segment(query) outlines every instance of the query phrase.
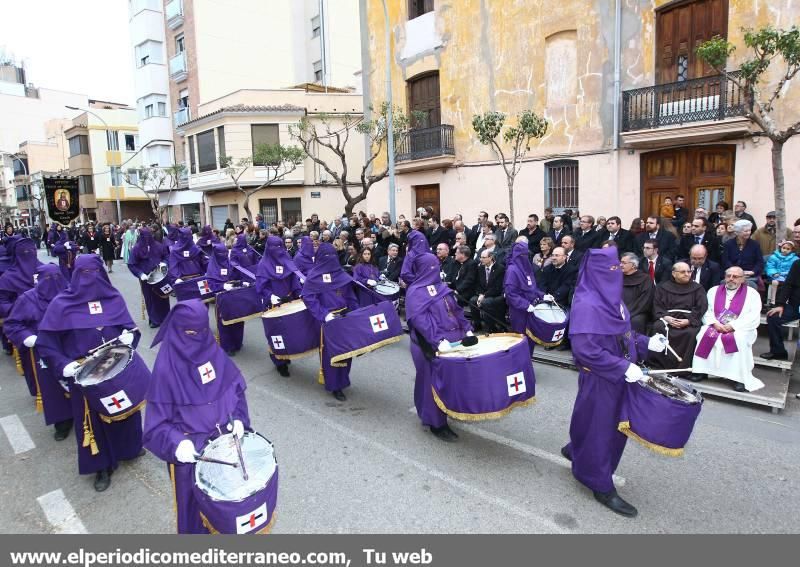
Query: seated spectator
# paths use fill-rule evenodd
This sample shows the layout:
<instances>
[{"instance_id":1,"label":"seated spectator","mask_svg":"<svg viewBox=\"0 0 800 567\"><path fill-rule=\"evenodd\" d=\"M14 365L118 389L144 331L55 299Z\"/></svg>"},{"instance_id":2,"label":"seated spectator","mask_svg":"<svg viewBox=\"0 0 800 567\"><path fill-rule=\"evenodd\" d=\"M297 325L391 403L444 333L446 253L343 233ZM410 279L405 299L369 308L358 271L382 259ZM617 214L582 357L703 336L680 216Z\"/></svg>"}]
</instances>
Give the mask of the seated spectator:
<instances>
[{"instance_id":1,"label":"seated spectator","mask_svg":"<svg viewBox=\"0 0 800 567\"><path fill-rule=\"evenodd\" d=\"M394 243L388 245L387 251L387 255L378 260L378 266L381 274L388 280L399 283L399 277L402 266L402 258L399 257L399 246Z\"/></svg>"},{"instance_id":2,"label":"seated spectator","mask_svg":"<svg viewBox=\"0 0 800 567\"><path fill-rule=\"evenodd\" d=\"M439 243L436 248L436 256L440 263L440 273L442 281L449 283L450 279L454 276L454 260L450 256L450 251L448 243Z\"/></svg>"},{"instance_id":3,"label":"seated spectator","mask_svg":"<svg viewBox=\"0 0 800 567\"><path fill-rule=\"evenodd\" d=\"M743 270L747 285L755 289L758 287L758 280L763 272L764 262L760 247L757 242L750 238L753 223L746 219L736 221L733 225L736 234L736 238L727 241L723 248L722 266L726 271L730 268L736 266Z\"/></svg>"},{"instance_id":4,"label":"seated spectator","mask_svg":"<svg viewBox=\"0 0 800 567\"><path fill-rule=\"evenodd\" d=\"M566 263L566 253L562 247L556 247L552 253L552 262L537 273L537 283L540 289L547 294L552 295L556 302L563 307L569 306L577 279L577 268Z\"/></svg>"},{"instance_id":5,"label":"seated spectator","mask_svg":"<svg viewBox=\"0 0 800 567\"><path fill-rule=\"evenodd\" d=\"M791 231L788 227L780 239L776 238L777 227L776 224L776 211L769 211L766 216L766 220L765 225L755 231L752 237L759 245L765 260L777 250L777 242L791 239Z\"/></svg>"},{"instance_id":6,"label":"seated spectator","mask_svg":"<svg viewBox=\"0 0 800 567\"><path fill-rule=\"evenodd\" d=\"M468 305L468 300L475 295L475 291L477 284L477 263L471 258L472 254L468 246L458 246L454 259L454 276L451 281L447 282L449 287L456 291L456 299L460 306L465 307Z\"/></svg>"},{"instance_id":7,"label":"seated spectator","mask_svg":"<svg viewBox=\"0 0 800 567\"><path fill-rule=\"evenodd\" d=\"M691 280L701 285L706 292L720 283L722 276L722 271L719 264L709 259L706 248L701 244L697 244L690 249L689 256L691 271Z\"/></svg>"},{"instance_id":8,"label":"seated spectator","mask_svg":"<svg viewBox=\"0 0 800 567\"><path fill-rule=\"evenodd\" d=\"M643 247L643 260L640 264L640 269L649 275L650 279L654 284L658 284L668 280L670 278L672 269L672 262L667 258L660 254L659 246L659 242L653 238L644 242Z\"/></svg>"},{"instance_id":9,"label":"seated spectator","mask_svg":"<svg viewBox=\"0 0 800 567\"><path fill-rule=\"evenodd\" d=\"M653 298L655 287L648 274L639 269L639 259L632 251L622 254L620 264L623 275L623 300L630 314L631 328L641 334L646 334L650 320L653 304Z\"/></svg>"},{"instance_id":10,"label":"seated spectator","mask_svg":"<svg viewBox=\"0 0 800 567\"><path fill-rule=\"evenodd\" d=\"M788 354L783 341L783 331L782 326L800 318L799 312L800 306L800 262L794 262L785 280L778 291L775 306L767 312L767 323L770 346L769 352L760 355L763 359L788 360Z\"/></svg>"},{"instance_id":11,"label":"seated spectator","mask_svg":"<svg viewBox=\"0 0 800 567\"><path fill-rule=\"evenodd\" d=\"M611 216L607 220L602 238L602 240L610 240L616 242L620 254L627 252L637 252L637 247L634 235L628 230L621 228L622 222L618 216Z\"/></svg>"},{"instance_id":12,"label":"seated spectator","mask_svg":"<svg viewBox=\"0 0 800 567\"><path fill-rule=\"evenodd\" d=\"M532 261L533 265L541 269L548 265L552 262L552 252L555 247L553 239L549 237L543 237L539 243L540 252L534 255Z\"/></svg>"},{"instance_id":13,"label":"seated spectator","mask_svg":"<svg viewBox=\"0 0 800 567\"><path fill-rule=\"evenodd\" d=\"M503 286L505 271L504 267L496 260L495 251L486 249L481 252L480 265L477 269L477 281L475 293L472 299L472 320L476 330L484 330L489 333L506 331L505 324L506 306Z\"/></svg>"},{"instance_id":14,"label":"seated spectator","mask_svg":"<svg viewBox=\"0 0 800 567\"><path fill-rule=\"evenodd\" d=\"M788 240L782 242L777 250L770 256L766 263L766 276L769 284L767 296L767 305L775 306L777 291L780 284L785 281L793 264L797 261L798 257L794 250L794 243Z\"/></svg>"}]
</instances>

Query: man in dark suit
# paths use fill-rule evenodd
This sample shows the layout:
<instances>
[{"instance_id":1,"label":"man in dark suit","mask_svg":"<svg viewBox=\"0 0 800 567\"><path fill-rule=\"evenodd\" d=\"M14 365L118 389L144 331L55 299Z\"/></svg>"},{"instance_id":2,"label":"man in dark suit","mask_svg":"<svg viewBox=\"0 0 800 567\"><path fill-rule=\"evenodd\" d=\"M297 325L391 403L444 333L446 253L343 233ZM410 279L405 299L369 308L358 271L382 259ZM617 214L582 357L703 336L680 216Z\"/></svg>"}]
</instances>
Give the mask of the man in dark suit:
<instances>
[{"instance_id":1,"label":"man in dark suit","mask_svg":"<svg viewBox=\"0 0 800 567\"><path fill-rule=\"evenodd\" d=\"M431 250L436 250L437 244L444 243L449 244L450 237L447 230L439 224L437 217L431 217L428 222L428 230L426 234Z\"/></svg>"},{"instance_id":2,"label":"man in dark suit","mask_svg":"<svg viewBox=\"0 0 800 567\"><path fill-rule=\"evenodd\" d=\"M456 291L458 304L464 307L468 304L468 300L475 295L475 290L477 283L477 263L471 258L472 254L471 249L467 246L459 246L456 250L454 261L453 279L447 281L448 286Z\"/></svg>"},{"instance_id":3,"label":"man in dark suit","mask_svg":"<svg viewBox=\"0 0 800 567\"><path fill-rule=\"evenodd\" d=\"M651 280L655 285L670 280L673 264L671 260L659 253L659 243L656 239L645 240L643 247L643 259L639 267L641 271L649 274Z\"/></svg>"},{"instance_id":4,"label":"man in dark suit","mask_svg":"<svg viewBox=\"0 0 800 567\"><path fill-rule=\"evenodd\" d=\"M519 236L525 236L528 241L529 254L532 256L540 252L540 244L541 240L545 235L543 231L539 228L539 220L538 215L532 214L528 216L526 227L519 231Z\"/></svg>"},{"instance_id":5,"label":"man in dark suit","mask_svg":"<svg viewBox=\"0 0 800 567\"><path fill-rule=\"evenodd\" d=\"M633 235L630 231L623 228L621 219L617 216L613 216L608 218L605 229L600 238L601 242L607 240L615 241L621 257L622 254L629 252L637 252L637 248L636 241Z\"/></svg>"},{"instance_id":6,"label":"man in dark suit","mask_svg":"<svg viewBox=\"0 0 800 567\"><path fill-rule=\"evenodd\" d=\"M643 253L645 241L653 239L658 241L658 246L659 254L670 261L670 269L675 255L677 252L677 244L676 239L673 234L661 228L659 217L649 216L646 220L645 231L637 236L637 241L640 249ZM671 277L671 268L667 275Z\"/></svg>"},{"instance_id":7,"label":"man in dark suit","mask_svg":"<svg viewBox=\"0 0 800 567\"><path fill-rule=\"evenodd\" d=\"M683 259L689 258L691 248L696 245L703 245L707 252L709 259L717 263L720 261L721 248L718 239L713 231L709 231L709 226L707 220L703 218L697 218L692 221L692 231L691 235L682 235L678 254L678 258Z\"/></svg>"},{"instance_id":8,"label":"man in dark suit","mask_svg":"<svg viewBox=\"0 0 800 567\"><path fill-rule=\"evenodd\" d=\"M783 285L779 289L775 307L767 311L767 322L770 345L770 351L760 355L763 359L788 360L788 354L783 339L783 325L798 319L798 308L800 308L800 262L795 261L790 270Z\"/></svg>"},{"instance_id":9,"label":"man in dark suit","mask_svg":"<svg viewBox=\"0 0 800 567\"><path fill-rule=\"evenodd\" d=\"M436 248L436 255L440 263L440 274L442 274L442 280L446 282L450 280L453 276L455 260L450 255L450 249L448 243L439 243Z\"/></svg>"},{"instance_id":10,"label":"man in dark suit","mask_svg":"<svg viewBox=\"0 0 800 567\"><path fill-rule=\"evenodd\" d=\"M513 245L518 235L517 230L511 226L508 216L501 212L498 216L498 225L495 231L496 241L496 245L507 253Z\"/></svg>"},{"instance_id":11,"label":"man in dark suit","mask_svg":"<svg viewBox=\"0 0 800 567\"><path fill-rule=\"evenodd\" d=\"M582 253L591 248L596 247L599 243L599 237L603 234L594 229L594 217L587 215L580 216L579 230L572 235L575 239L575 248L577 251Z\"/></svg>"},{"instance_id":12,"label":"man in dark suit","mask_svg":"<svg viewBox=\"0 0 800 567\"><path fill-rule=\"evenodd\" d=\"M584 253L576 250L575 249L575 237L572 235L565 235L562 239L561 245L565 252L567 264L574 266L576 269L579 267L580 261Z\"/></svg>"},{"instance_id":13,"label":"man in dark suit","mask_svg":"<svg viewBox=\"0 0 800 567\"><path fill-rule=\"evenodd\" d=\"M557 246L560 246L562 237L570 233L570 232L564 229L563 219L560 215L554 217L552 223L552 228L549 233L550 238L552 238L554 242Z\"/></svg>"},{"instance_id":14,"label":"man in dark suit","mask_svg":"<svg viewBox=\"0 0 800 567\"><path fill-rule=\"evenodd\" d=\"M399 255L399 246L394 243L388 244L387 252L387 256L381 257L378 261L378 266L381 274L385 275L388 280L395 282L399 282L399 277L402 266L402 259Z\"/></svg>"},{"instance_id":15,"label":"man in dark suit","mask_svg":"<svg viewBox=\"0 0 800 567\"><path fill-rule=\"evenodd\" d=\"M470 302L479 308L472 307L472 318L476 331L482 327L488 332L505 331L504 325L506 309L503 286L505 271L502 265L495 261L495 253L491 250L482 250L480 258L480 264L477 269L477 282L475 294Z\"/></svg>"},{"instance_id":16,"label":"man in dark suit","mask_svg":"<svg viewBox=\"0 0 800 567\"><path fill-rule=\"evenodd\" d=\"M691 247L689 254L689 260L691 271L691 280L701 285L707 293L713 287L719 285L723 277L720 265L716 262L709 259L706 247L700 243Z\"/></svg>"},{"instance_id":17,"label":"man in dark suit","mask_svg":"<svg viewBox=\"0 0 800 567\"><path fill-rule=\"evenodd\" d=\"M552 253L552 262L537 273L537 283L542 291L547 294L552 295L556 302L563 307L571 305L572 294L577 278L577 268L566 263L566 253L562 247L556 247Z\"/></svg>"},{"instance_id":18,"label":"man in dark suit","mask_svg":"<svg viewBox=\"0 0 800 567\"><path fill-rule=\"evenodd\" d=\"M488 213L485 211L481 211L478 216L478 222L471 227L468 236L468 244L472 250L476 250L475 249L476 242L481 232L483 227L488 221Z\"/></svg>"}]
</instances>

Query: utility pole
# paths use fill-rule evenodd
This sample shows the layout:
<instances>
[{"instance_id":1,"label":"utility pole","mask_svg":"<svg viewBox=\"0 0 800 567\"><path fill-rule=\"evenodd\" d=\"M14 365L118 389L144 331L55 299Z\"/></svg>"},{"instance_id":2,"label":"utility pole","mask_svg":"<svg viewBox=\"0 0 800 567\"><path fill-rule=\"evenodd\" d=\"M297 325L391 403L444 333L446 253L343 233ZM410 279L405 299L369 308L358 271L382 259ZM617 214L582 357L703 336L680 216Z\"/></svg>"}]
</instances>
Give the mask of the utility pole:
<instances>
[{"instance_id":1,"label":"utility pole","mask_svg":"<svg viewBox=\"0 0 800 567\"><path fill-rule=\"evenodd\" d=\"M397 222L396 211L395 160L395 144L393 128L393 106L391 72L391 62L390 25L386 0L382 0L385 22L385 34L386 52L385 56L386 76L386 99L388 107L387 118L387 140L388 162L389 194L389 212L392 222Z\"/></svg>"}]
</instances>

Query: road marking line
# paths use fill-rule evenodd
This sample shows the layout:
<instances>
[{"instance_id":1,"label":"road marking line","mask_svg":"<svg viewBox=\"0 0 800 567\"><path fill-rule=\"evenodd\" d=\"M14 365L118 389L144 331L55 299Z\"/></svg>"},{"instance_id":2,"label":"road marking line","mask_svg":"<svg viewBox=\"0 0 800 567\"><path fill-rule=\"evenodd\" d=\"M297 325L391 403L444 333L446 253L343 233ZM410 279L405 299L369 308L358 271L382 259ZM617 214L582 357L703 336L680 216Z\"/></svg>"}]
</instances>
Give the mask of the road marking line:
<instances>
[{"instance_id":1,"label":"road marking line","mask_svg":"<svg viewBox=\"0 0 800 567\"><path fill-rule=\"evenodd\" d=\"M473 425L456 421L449 421L450 425L468 432L485 439L550 462L564 468L571 469L571 463L562 456L544 450L489 431ZM613 481L616 486L620 488L625 486L627 480L623 477L618 475L613 475ZM409 413L416 413L416 407L411 407Z\"/></svg>"},{"instance_id":2,"label":"road marking line","mask_svg":"<svg viewBox=\"0 0 800 567\"><path fill-rule=\"evenodd\" d=\"M288 406L321 422L329 428L355 440L420 471L472 496L520 517L529 519L539 524L539 529L552 533L571 533L549 519L533 513L514 504L488 494L470 485L456 479L443 472L415 460L383 444L364 436L359 433L332 420L320 413L297 403L293 400L267 390L265 394Z\"/></svg>"},{"instance_id":3,"label":"road marking line","mask_svg":"<svg viewBox=\"0 0 800 567\"><path fill-rule=\"evenodd\" d=\"M56 534L84 534L88 533L85 527L61 489L59 489L36 498L39 504L48 520L53 527Z\"/></svg>"},{"instance_id":4,"label":"road marking line","mask_svg":"<svg viewBox=\"0 0 800 567\"><path fill-rule=\"evenodd\" d=\"M0 418L0 426L3 430L9 441L15 454L23 453L35 448L35 444L17 415L11 415Z\"/></svg>"}]
</instances>

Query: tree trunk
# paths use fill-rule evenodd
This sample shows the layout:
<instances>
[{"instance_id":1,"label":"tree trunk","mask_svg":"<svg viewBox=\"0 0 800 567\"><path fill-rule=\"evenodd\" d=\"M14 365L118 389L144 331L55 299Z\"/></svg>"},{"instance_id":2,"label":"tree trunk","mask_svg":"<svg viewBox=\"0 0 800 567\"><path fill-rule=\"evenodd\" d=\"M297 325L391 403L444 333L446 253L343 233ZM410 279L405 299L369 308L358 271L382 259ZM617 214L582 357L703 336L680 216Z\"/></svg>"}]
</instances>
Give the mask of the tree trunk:
<instances>
[{"instance_id":1,"label":"tree trunk","mask_svg":"<svg viewBox=\"0 0 800 567\"><path fill-rule=\"evenodd\" d=\"M514 180L510 175L507 179L508 188L509 206L509 212L510 224L513 228L514 224L514 204L513 200Z\"/></svg>"},{"instance_id":2,"label":"tree trunk","mask_svg":"<svg viewBox=\"0 0 800 567\"><path fill-rule=\"evenodd\" d=\"M776 214L777 227L776 232L776 245L784 239L786 226L785 193L784 176L782 164L782 152L784 143L772 140L772 147L771 151L772 159L772 168L774 188L774 202Z\"/></svg>"},{"instance_id":3,"label":"tree trunk","mask_svg":"<svg viewBox=\"0 0 800 567\"><path fill-rule=\"evenodd\" d=\"M344 211L348 219L351 217L354 206L355 208L356 203L352 200L347 200Z\"/></svg>"},{"instance_id":4,"label":"tree trunk","mask_svg":"<svg viewBox=\"0 0 800 567\"><path fill-rule=\"evenodd\" d=\"M246 193L245 192L245 197L243 206L247 216L248 222L252 223L254 222L254 218L252 215L249 205L249 201L250 195ZM234 223L237 224L239 223Z\"/></svg>"}]
</instances>

